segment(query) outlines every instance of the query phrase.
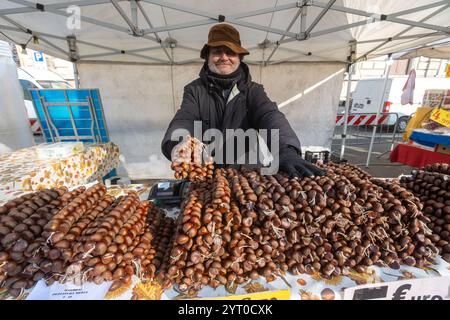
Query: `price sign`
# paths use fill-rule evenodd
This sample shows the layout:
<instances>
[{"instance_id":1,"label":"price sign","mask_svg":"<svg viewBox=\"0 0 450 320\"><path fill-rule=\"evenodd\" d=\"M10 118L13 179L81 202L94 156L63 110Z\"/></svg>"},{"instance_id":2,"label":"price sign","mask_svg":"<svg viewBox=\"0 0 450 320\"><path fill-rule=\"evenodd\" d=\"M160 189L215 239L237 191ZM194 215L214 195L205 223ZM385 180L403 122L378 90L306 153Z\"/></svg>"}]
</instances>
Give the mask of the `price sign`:
<instances>
[{"instance_id":1,"label":"price sign","mask_svg":"<svg viewBox=\"0 0 450 320\"><path fill-rule=\"evenodd\" d=\"M414 279L382 283L363 285L345 289L344 292L344 299L347 300L443 300L447 298L448 292L448 288L450 281L450 277L436 277L432 278Z\"/></svg>"},{"instance_id":2,"label":"price sign","mask_svg":"<svg viewBox=\"0 0 450 320\"><path fill-rule=\"evenodd\" d=\"M50 300L103 300L110 287L113 282L107 282L100 285L97 285L93 283L86 283L81 286L72 285L68 284L62 284L56 283L50 287Z\"/></svg>"},{"instance_id":3,"label":"price sign","mask_svg":"<svg viewBox=\"0 0 450 320\"><path fill-rule=\"evenodd\" d=\"M248 294L238 295L226 296L220 297L206 298L204 299L213 300L290 300L290 291L287 289L284 290L270 291L252 293Z\"/></svg>"},{"instance_id":4,"label":"price sign","mask_svg":"<svg viewBox=\"0 0 450 320\"><path fill-rule=\"evenodd\" d=\"M434 121L447 127L450 127L450 112L443 109L437 108L435 109L434 109L430 117L430 119Z\"/></svg>"},{"instance_id":5,"label":"price sign","mask_svg":"<svg viewBox=\"0 0 450 320\"><path fill-rule=\"evenodd\" d=\"M107 293L112 283L113 282L106 282L100 285L97 285L93 283L86 283L80 286L68 283L64 284L56 283L50 286L46 286L45 282L41 279L36 285L28 296L26 300L103 300Z\"/></svg>"}]
</instances>

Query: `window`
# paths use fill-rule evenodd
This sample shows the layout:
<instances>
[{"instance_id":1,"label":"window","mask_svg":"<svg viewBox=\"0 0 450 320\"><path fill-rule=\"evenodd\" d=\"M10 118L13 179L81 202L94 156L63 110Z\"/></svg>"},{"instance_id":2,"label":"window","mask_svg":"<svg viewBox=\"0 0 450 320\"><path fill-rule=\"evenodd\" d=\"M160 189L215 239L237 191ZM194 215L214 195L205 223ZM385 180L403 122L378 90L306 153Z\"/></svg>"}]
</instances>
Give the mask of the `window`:
<instances>
[{"instance_id":1,"label":"window","mask_svg":"<svg viewBox=\"0 0 450 320\"><path fill-rule=\"evenodd\" d=\"M32 100L31 94L29 90L32 89L37 89L38 87L31 82L27 80L20 79L19 81L23 90L24 101L25 100Z\"/></svg>"},{"instance_id":2,"label":"window","mask_svg":"<svg viewBox=\"0 0 450 320\"><path fill-rule=\"evenodd\" d=\"M444 59L437 59L424 57L420 57L416 59L417 66L416 69L417 76L430 77L445 77L445 66L444 68L442 67L446 65L446 60Z\"/></svg>"}]
</instances>

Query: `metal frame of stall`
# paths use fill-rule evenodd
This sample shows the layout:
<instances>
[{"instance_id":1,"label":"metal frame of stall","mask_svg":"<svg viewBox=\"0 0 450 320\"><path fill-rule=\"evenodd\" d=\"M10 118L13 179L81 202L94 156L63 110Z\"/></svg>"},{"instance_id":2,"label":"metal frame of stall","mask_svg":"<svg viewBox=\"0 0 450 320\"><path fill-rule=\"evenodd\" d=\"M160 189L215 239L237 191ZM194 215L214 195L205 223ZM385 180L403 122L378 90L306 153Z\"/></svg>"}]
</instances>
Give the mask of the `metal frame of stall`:
<instances>
[{"instance_id":1,"label":"metal frame of stall","mask_svg":"<svg viewBox=\"0 0 450 320\"><path fill-rule=\"evenodd\" d=\"M302 41L355 27L381 22L388 22L403 25L409 27L399 33L388 38L360 41L356 44L369 43L380 43L376 46L355 59L351 63L366 59L368 55L378 53L382 47L395 40L412 39L440 36L444 37L450 33L450 28L425 22L450 7L450 0L438 1L417 7L388 14L369 12L335 4L336 0L331 0L324 2L313 0L292 1L286 4L225 16L219 13L208 12L177 4L159 0L70 0L63 3L42 4L26 0L6 0L21 7L0 10L0 18L12 25L0 25L0 31L15 31L30 34L53 48L75 62L88 61L93 58L126 54L148 60L158 64L185 64L201 60L200 58L177 61L173 59L173 49L178 48L198 52L198 48L194 48L181 44L175 39L161 39L157 33L200 26L214 24L218 22L226 22L252 29L280 35L280 39L273 43L261 42L258 47L273 47L272 51L264 61L257 61L245 60L251 64L268 65L293 60L301 56L317 57L326 61L332 61L312 52L283 47L282 44L298 41ZM73 4L79 7L110 4L124 20L128 28L85 16L80 12L81 20L104 28L125 33L131 36L144 38L153 41L158 46L141 48L125 51L119 48L115 48L77 39L73 36L63 37L30 29L28 26L17 23L12 17L17 14L34 12L67 17L71 16L64 10ZM154 27L143 6L143 2L150 4L200 17L200 20L185 22L158 27ZM241 19L285 10L299 8L286 30L249 22ZM341 12L367 18L361 21L318 31L313 31L318 24L329 11ZM106 50L100 53L79 56L76 47L78 43ZM410 14L431 9L439 7L420 21L409 20L400 17ZM291 57L274 61L270 61L276 50L283 50L296 54ZM322 9L310 25L306 25L308 14L308 7L314 7ZM168 60L141 54L145 52L149 52L162 48ZM413 28L421 28L431 30L429 34L422 34L404 35ZM57 39L67 41L67 48L62 48L54 44L48 39ZM138 10L142 15L149 28L139 28L138 23ZM293 32L289 30L300 17L300 32ZM128 2L130 11L130 16L126 13L120 3Z\"/></svg>"}]
</instances>

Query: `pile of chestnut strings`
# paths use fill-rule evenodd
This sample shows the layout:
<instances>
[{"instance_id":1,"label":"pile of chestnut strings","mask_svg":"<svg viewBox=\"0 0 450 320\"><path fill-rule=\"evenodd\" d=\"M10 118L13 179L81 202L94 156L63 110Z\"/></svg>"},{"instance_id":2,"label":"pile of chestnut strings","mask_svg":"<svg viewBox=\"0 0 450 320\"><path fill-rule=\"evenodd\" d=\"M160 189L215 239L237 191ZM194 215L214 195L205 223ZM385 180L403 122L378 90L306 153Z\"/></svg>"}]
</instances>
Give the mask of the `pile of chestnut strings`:
<instances>
[{"instance_id":1,"label":"pile of chestnut strings","mask_svg":"<svg viewBox=\"0 0 450 320\"><path fill-rule=\"evenodd\" d=\"M270 176L261 175L256 171L228 169L216 169L213 178L191 184L191 189L177 221L167 274L168 278L176 283L180 291L198 290L207 285L213 286L240 284L263 275L269 282L287 270L293 274L308 273L317 273L326 278L347 274L352 269L362 273L367 266L376 265L398 269L402 263L410 266L423 267L435 259L439 251L430 238L432 231L426 226L431 220L421 212L423 206L417 197L396 182L372 178L366 173L351 164L331 164L323 165L326 175L321 177L289 178L281 174Z\"/></svg>"}]
</instances>

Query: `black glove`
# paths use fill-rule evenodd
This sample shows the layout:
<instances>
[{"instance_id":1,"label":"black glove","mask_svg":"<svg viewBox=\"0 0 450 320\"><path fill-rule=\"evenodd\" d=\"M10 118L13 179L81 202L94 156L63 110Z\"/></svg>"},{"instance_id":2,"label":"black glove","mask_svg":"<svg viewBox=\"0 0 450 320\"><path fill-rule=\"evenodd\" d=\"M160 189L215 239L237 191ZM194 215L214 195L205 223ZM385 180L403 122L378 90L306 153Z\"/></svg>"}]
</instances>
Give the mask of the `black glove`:
<instances>
[{"instance_id":1,"label":"black glove","mask_svg":"<svg viewBox=\"0 0 450 320\"><path fill-rule=\"evenodd\" d=\"M298 177L313 176L324 176L325 172L314 165L306 161L297 153L296 149L289 146L280 149L279 158L279 169L291 177L298 176Z\"/></svg>"}]
</instances>

